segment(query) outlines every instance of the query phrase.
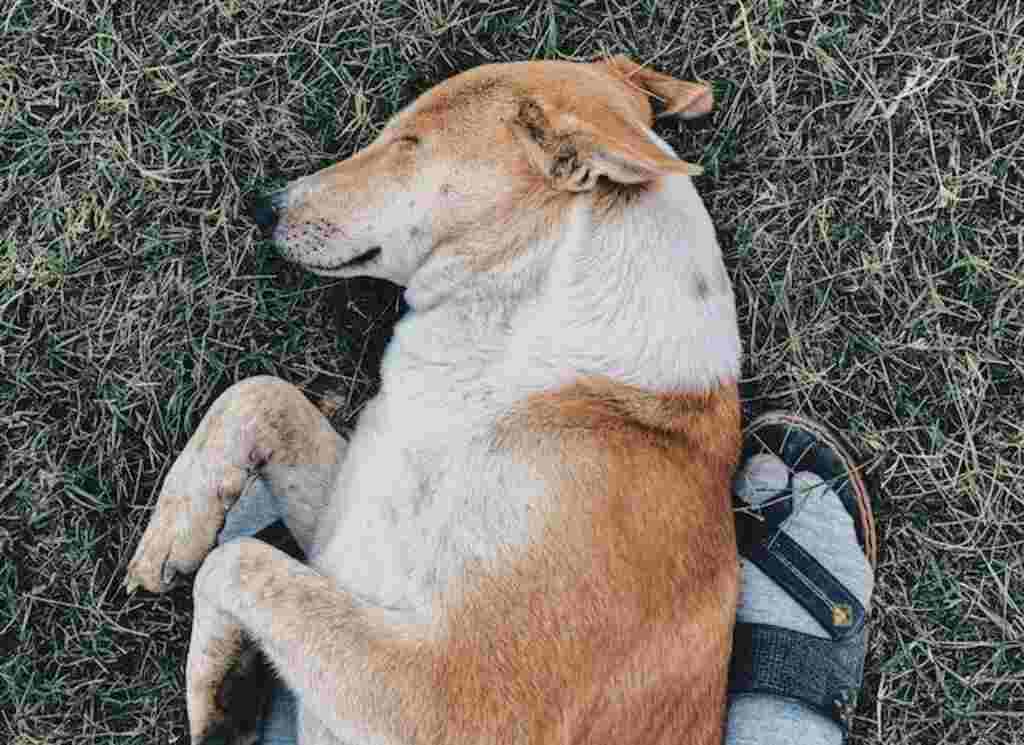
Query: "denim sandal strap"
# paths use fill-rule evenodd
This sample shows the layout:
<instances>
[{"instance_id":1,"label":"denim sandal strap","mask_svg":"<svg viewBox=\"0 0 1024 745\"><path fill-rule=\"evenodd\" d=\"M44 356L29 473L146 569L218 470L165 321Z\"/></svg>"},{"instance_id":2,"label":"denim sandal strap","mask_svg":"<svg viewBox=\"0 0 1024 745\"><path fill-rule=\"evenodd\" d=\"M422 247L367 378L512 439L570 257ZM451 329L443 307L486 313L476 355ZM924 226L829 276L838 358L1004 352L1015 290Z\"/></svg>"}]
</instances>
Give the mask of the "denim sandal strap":
<instances>
[{"instance_id":1,"label":"denim sandal strap","mask_svg":"<svg viewBox=\"0 0 1024 745\"><path fill-rule=\"evenodd\" d=\"M728 689L730 694L767 694L798 700L836 722L848 737L861 683L867 637L867 627L863 624L859 631L841 642L810 636L806 634L769 625L741 623L735 627Z\"/></svg>"}]
</instances>

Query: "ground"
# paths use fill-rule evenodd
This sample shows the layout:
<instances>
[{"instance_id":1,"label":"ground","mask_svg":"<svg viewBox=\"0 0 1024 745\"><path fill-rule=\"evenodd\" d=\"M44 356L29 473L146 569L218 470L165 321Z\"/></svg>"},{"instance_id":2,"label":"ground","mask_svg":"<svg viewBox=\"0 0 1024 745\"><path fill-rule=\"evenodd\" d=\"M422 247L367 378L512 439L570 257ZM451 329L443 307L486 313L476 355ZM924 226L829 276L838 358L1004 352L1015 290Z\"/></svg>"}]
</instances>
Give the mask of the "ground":
<instances>
[{"instance_id":1,"label":"ground","mask_svg":"<svg viewBox=\"0 0 1024 745\"><path fill-rule=\"evenodd\" d=\"M814 416L847 433L869 464L882 543L866 681L854 728L856 743L1024 743L1024 384L1024 9L1017 2L831 2L626 0L575 1L339 0L7 0L0 9L0 659L0 741L16 745L185 743L183 668L189 629L190 592L126 597L119 585L163 474L212 399L234 380L271 372L334 402L338 425L351 421L373 386L379 350L397 310L399 294L390 285L318 280L282 263L246 215L253 196L354 152L400 107L437 81L480 62L533 58L589 59L620 52L680 77L712 81L718 99L713 117L692 123L660 122L657 131L706 172L696 180L718 229L740 308L746 415L781 406Z\"/></svg>"}]
</instances>

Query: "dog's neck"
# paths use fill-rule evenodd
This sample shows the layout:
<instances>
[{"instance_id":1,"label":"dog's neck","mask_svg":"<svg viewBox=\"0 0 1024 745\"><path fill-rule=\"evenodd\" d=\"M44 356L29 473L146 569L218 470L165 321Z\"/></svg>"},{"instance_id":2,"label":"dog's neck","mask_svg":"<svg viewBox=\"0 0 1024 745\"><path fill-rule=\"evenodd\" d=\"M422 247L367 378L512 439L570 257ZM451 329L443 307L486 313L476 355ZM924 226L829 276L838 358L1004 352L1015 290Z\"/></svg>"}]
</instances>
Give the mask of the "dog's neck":
<instances>
[{"instance_id":1,"label":"dog's neck","mask_svg":"<svg viewBox=\"0 0 1024 745\"><path fill-rule=\"evenodd\" d=\"M555 234L536 240L500 267L479 272L465 258L451 257L430 262L414 277L405 295L413 311L400 324L384 362L384 392L389 391L389 377L411 384L410 375L438 375L443 389L457 385L461 393L497 403L570 384L581 377L598 376L655 392L702 391L739 377L740 351L733 294L709 216L688 177L674 176L607 209L598 209L592 200L578 199ZM526 226L525 234L536 235L535 226Z\"/></svg>"}]
</instances>

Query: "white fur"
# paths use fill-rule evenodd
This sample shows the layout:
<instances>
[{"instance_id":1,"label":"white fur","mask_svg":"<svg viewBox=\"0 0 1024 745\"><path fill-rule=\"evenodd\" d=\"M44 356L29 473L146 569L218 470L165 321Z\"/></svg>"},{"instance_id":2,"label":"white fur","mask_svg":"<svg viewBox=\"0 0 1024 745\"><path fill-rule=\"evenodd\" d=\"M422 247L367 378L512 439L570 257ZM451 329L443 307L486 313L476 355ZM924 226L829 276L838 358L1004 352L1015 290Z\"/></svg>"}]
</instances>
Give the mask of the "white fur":
<instances>
[{"instance_id":1,"label":"white fur","mask_svg":"<svg viewBox=\"0 0 1024 745\"><path fill-rule=\"evenodd\" d=\"M599 375L657 391L699 390L738 376L740 352L733 297L709 217L688 176L673 176L635 201L620 224L598 226L584 196L560 235L532 247L508 267L478 274L453 257L430 261L412 278L406 295L413 311L400 323L382 365L382 391L363 413L335 491L346 500L324 518L313 563L351 591L378 605L405 612L409 620L429 624L440 617L434 594L459 577L468 561L486 560L528 538L532 506L546 489L526 467L494 448L495 427L504 416L532 393L559 388L583 376ZM709 294L700 299L694 290L697 276L704 276Z\"/></svg>"}]
</instances>

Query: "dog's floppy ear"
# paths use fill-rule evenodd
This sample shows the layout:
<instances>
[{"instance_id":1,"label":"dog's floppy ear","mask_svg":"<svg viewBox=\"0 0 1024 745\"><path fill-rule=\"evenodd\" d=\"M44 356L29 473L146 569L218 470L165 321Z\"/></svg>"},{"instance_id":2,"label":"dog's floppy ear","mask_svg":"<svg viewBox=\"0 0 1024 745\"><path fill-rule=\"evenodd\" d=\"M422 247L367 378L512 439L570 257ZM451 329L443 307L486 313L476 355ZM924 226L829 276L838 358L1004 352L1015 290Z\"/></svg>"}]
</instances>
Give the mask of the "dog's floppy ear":
<instances>
[{"instance_id":1,"label":"dog's floppy ear","mask_svg":"<svg viewBox=\"0 0 1024 745\"><path fill-rule=\"evenodd\" d=\"M642 90L649 96L661 101L665 107L660 116L676 115L685 118L693 118L705 115L711 112L713 103L713 95L710 87L705 84L680 80L638 64L624 55L618 55L596 63L606 72L621 80Z\"/></svg>"},{"instance_id":2,"label":"dog's floppy ear","mask_svg":"<svg viewBox=\"0 0 1024 745\"><path fill-rule=\"evenodd\" d=\"M601 176L620 184L637 184L651 181L660 176L674 173L696 175L702 172L701 167L677 159L656 144L641 124L629 121L609 111L597 122L583 122L573 115L561 115L556 123L551 122L538 101L527 99L520 103L518 114L511 122L512 130L526 151L530 161L557 189L578 192L592 190Z\"/></svg>"}]
</instances>

